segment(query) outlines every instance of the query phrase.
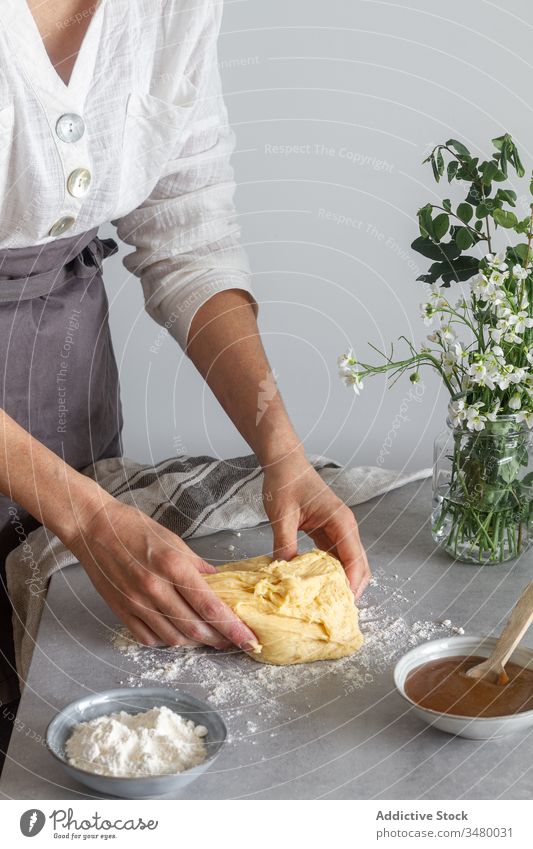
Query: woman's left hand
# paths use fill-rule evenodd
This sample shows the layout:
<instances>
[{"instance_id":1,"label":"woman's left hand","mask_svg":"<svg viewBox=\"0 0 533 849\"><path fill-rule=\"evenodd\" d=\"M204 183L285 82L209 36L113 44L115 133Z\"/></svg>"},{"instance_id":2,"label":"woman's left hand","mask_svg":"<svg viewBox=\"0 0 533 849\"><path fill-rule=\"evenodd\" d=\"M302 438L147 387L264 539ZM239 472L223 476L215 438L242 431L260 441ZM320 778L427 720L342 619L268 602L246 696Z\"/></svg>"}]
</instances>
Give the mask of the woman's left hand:
<instances>
[{"instance_id":1,"label":"woman's left hand","mask_svg":"<svg viewBox=\"0 0 533 849\"><path fill-rule=\"evenodd\" d=\"M370 579L371 574L365 552L360 539L357 524L351 509L344 504L323 481L304 456L303 451L298 449L265 466L263 492L265 510L273 528L274 538L274 558L288 560L297 555L297 530L305 531L320 549L327 551L337 557L343 565L350 585L357 599L361 596Z\"/></svg>"}]
</instances>

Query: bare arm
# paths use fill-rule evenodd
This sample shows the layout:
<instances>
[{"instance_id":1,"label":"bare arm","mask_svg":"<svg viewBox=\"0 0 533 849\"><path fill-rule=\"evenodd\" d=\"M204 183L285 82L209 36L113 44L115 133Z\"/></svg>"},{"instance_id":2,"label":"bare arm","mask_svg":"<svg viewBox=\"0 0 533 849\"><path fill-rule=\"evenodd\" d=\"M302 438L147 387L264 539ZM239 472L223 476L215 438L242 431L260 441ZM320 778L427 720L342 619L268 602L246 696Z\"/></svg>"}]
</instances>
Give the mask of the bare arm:
<instances>
[{"instance_id":1,"label":"bare arm","mask_svg":"<svg viewBox=\"0 0 533 849\"><path fill-rule=\"evenodd\" d=\"M202 306L193 319L188 339L188 352L191 358L240 432L256 454L265 472L264 494L266 512L273 526L275 556L289 559L297 554L297 532L300 528L308 533L319 547L333 551L343 563L352 587L359 597L368 581L370 573L353 514L324 483L305 458L303 448L290 422L263 348L254 312L247 294L238 289L219 293Z\"/></svg>"},{"instance_id":2,"label":"bare arm","mask_svg":"<svg viewBox=\"0 0 533 849\"><path fill-rule=\"evenodd\" d=\"M99 593L140 642L151 644L181 645L203 643L219 648L226 648L233 644L246 648L255 641L254 635L207 586L200 573L214 569L191 551L181 539L136 509L122 504L102 489L97 483L74 470L11 419L4 411L0 410L0 489L56 534L79 559Z\"/></svg>"}]
</instances>

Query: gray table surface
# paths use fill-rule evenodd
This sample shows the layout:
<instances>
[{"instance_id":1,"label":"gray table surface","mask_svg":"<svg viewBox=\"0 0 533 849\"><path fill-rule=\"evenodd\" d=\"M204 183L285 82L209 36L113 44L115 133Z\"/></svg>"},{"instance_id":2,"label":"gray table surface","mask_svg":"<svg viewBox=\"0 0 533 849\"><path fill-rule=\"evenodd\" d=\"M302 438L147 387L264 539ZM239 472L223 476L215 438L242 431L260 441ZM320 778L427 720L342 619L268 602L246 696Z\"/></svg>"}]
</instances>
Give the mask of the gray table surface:
<instances>
[{"instance_id":1,"label":"gray table surface","mask_svg":"<svg viewBox=\"0 0 533 849\"><path fill-rule=\"evenodd\" d=\"M421 724L392 686L392 661L390 667L374 675L371 684L348 693L336 674L327 674L282 696L291 712L290 721L259 727L257 733L242 733L260 709L252 704L248 711L221 711L230 730L230 740L212 769L190 786L181 798L294 798L473 799L496 798L525 799L533 796L533 769L530 752L531 738L511 737L488 743L451 737ZM3 798L62 799L95 798L66 776L39 739L55 712L72 700L89 693L120 686L128 671L128 658L118 654L104 632L117 622L79 567L72 567L53 577L26 688L23 695L0 787ZM521 591L533 575L533 559L530 553L514 563L482 568L454 563L434 547L429 532L430 485L428 481L409 485L358 507L356 513L372 567L393 574L399 588L414 588L400 594L400 615L407 621L448 619L465 627L466 634L496 634ZM228 546L235 545L234 557L268 553L271 541L269 528L245 530L239 538L228 532L205 537L192 546L211 563L228 561ZM201 684L186 688L198 696L206 695ZM531 632L525 644L533 645Z\"/></svg>"}]
</instances>

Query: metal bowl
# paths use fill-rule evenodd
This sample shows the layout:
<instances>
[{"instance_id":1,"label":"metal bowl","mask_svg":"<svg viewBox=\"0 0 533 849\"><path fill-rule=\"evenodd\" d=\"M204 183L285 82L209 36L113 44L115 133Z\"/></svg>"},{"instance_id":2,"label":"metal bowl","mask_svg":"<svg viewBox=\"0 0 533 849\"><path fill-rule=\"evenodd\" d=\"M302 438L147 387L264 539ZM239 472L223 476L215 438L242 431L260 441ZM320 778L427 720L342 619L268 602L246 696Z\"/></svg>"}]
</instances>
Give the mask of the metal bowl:
<instances>
[{"instance_id":1,"label":"metal bowl","mask_svg":"<svg viewBox=\"0 0 533 849\"><path fill-rule=\"evenodd\" d=\"M403 656L396 665L394 672L394 680L397 690L413 709L417 716L430 725L450 734L478 740L494 739L516 733L521 733L533 727L533 710L525 711L520 713L495 717L468 717L454 714L442 713L420 706L405 694L405 683L408 675L418 667L431 661L448 657L472 655L489 657L498 639L476 636L456 636L423 643ZM524 667L533 668L533 649L521 647L515 650L509 660Z\"/></svg>"},{"instance_id":2,"label":"metal bowl","mask_svg":"<svg viewBox=\"0 0 533 849\"><path fill-rule=\"evenodd\" d=\"M101 794L133 799L158 797L180 792L213 764L227 738L227 729L221 717L210 705L187 694L166 688L120 688L84 697L73 702L61 710L49 724L46 734L47 747L69 776ZM120 711L135 714L160 706L165 706L184 717L208 728L208 734L204 739L208 754L206 759L202 764L178 774L143 777L112 777L98 774L72 766L66 758L65 745L75 725L101 716Z\"/></svg>"}]
</instances>

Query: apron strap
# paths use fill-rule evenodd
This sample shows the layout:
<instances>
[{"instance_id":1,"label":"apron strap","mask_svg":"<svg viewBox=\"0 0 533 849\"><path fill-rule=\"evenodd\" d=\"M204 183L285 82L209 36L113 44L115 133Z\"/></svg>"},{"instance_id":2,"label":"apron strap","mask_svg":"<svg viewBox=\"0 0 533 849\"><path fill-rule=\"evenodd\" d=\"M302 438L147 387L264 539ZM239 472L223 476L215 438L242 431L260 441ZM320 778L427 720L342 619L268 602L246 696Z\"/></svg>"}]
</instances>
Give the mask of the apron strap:
<instances>
[{"instance_id":1,"label":"apron strap","mask_svg":"<svg viewBox=\"0 0 533 849\"><path fill-rule=\"evenodd\" d=\"M118 248L113 239L98 239L96 228L82 235L30 248L0 250L0 302L24 301L45 296L66 284L73 275L89 280L101 272L103 259L117 252ZM24 273L28 268L33 268L34 272ZM41 270L43 264L48 267Z\"/></svg>"}]
</instances>

